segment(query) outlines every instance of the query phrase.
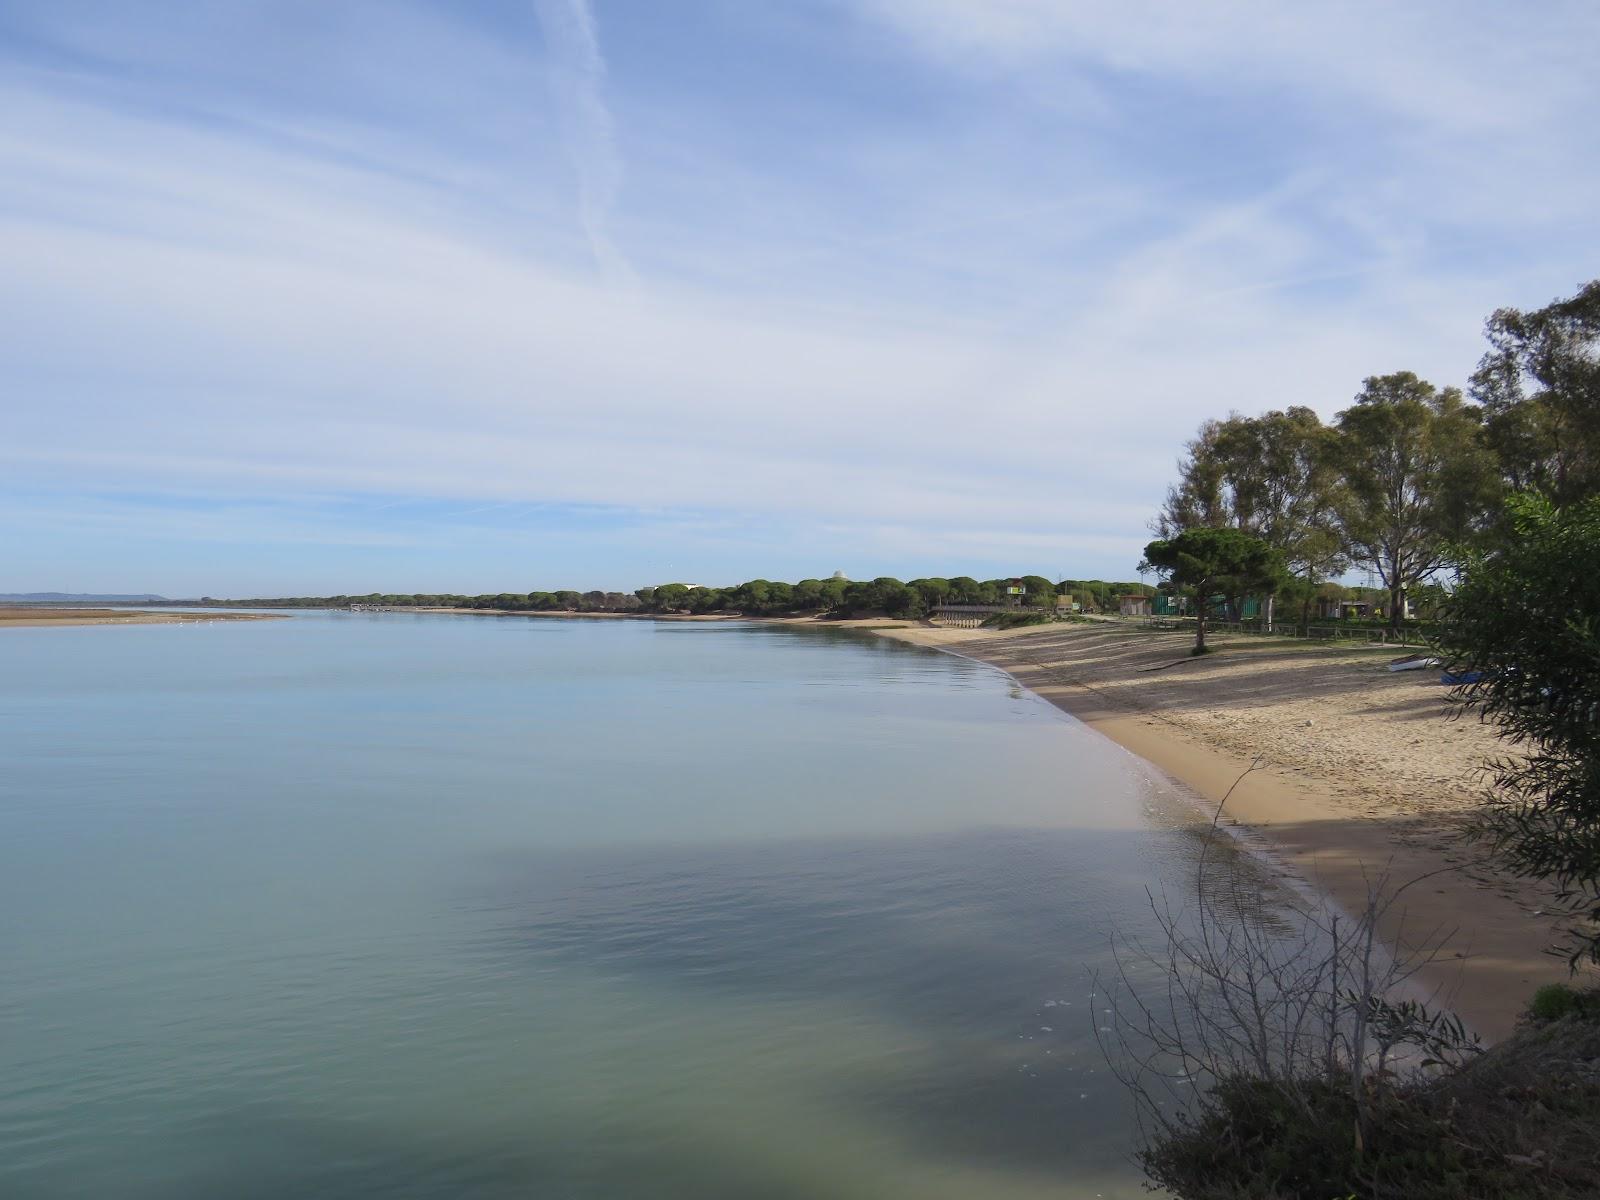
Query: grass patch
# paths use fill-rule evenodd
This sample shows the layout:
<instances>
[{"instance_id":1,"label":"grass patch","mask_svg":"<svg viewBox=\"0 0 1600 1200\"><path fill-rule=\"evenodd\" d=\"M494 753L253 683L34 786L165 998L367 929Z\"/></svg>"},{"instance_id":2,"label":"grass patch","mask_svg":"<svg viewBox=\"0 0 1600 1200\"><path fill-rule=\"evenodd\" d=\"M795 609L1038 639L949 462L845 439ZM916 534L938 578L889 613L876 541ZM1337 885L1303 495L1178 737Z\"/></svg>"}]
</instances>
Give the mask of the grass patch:
<instances>
[{"instance_id":1,"label":"grass patch","mask_svg":"<svg viewBox=\"0 0 1600 1200\"><path fill-rule=\"evenodd\" d=\"M1002 630L1055 623L1055 618L1052 613L1037 610L1017 610L992 614L982 622L981 627Z\"/></svg>"}]
</instances>

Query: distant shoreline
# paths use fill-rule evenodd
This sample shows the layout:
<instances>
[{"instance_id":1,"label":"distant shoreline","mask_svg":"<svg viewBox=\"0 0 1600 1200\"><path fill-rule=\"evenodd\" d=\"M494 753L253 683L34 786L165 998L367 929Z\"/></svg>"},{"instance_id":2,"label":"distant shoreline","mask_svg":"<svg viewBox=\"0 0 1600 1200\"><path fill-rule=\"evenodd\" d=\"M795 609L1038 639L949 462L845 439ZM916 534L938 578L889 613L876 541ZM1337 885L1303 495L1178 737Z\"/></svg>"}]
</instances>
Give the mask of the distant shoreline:
<instances>
[{"instance_id":1,"label":"distant shoreline","mask_svg":"<svg viewBox=\"0 0 1600 1200\"><path fill-rule=\"evenodd\" d=\"M580 619L715 622L743 621L759 619L730 614L673 614L625 611L594 611L489 609L423 606L395 606L364 611L386 614L423 613L541 618L550 619L575 618ZM342 609L303 611L348 611Z\"/></svg>"},{"instance_id":2,"label":"distant shoreline","mask_svg":"<svg viewBox=\"0 0 1600 1200\"><path fill-rule=\"evenodd\" d=\"M277 613L239 613L150 611L134 608L53 607L46 604L31 605L0 605L0 628L67 628L112 625L142 625L231 621L274 620L285 619Z\"/></svg>"}]
</instances>

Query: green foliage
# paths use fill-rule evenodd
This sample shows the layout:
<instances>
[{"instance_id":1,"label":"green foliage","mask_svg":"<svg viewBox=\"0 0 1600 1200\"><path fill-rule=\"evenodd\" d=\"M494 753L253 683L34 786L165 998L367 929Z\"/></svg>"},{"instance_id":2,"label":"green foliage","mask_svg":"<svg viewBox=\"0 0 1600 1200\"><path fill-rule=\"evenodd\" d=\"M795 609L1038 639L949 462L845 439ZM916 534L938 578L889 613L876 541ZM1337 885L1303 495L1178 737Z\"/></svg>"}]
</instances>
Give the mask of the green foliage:
<instances>
[{"instance_id":1,"label":"green foliage","mask_svg":"<svg viewBox=\"0 0 1600 1200\"><path fill-rule=\"evenodd\" d=\"M834 611L839 615L846 616L880 613L894 617L916 617L926 613L926 602L920 594L902 582L891 577L880 577L870 581L849 583Z\"/></svg>"},{"instance_id":2,"label":"green foliage","mask_svg":"<svg viewBox=\"0 0 1600 1200\"><path fill-rule=\"evenodd\" d=\"M1333 427L1324 427L1311 409L1296 407L1205 422L1179 462L1179 480L1170 490L1153 526L1165 540L1198 527L1231 527L1259 536L1281 550L1297 583L1278 593L1308 628L1317 584L1360 565L1382 578L1387 595L1381 604L1393 630L1399 631L1407 597L1429 618L1442 597L1425 595L1436 572L1452 570L1460 548L1514 535L1500 514L1501 491L1534 491L1563 506L1600 496L1600 280L1532 312L1504 307L1485 326L1490 348L1472 377L1472 405L1454 388L1439 389L1409 371L1371 377ZM1227 596L1229 607L1237 611L1239 597Z\"/></svg>"},{"instance_id":3,"label":"green foliage","mask_svg":"<svg viewBox=\"0 0 1600 1200\"><path fill-rule=\"evenodd\" d=\"M1057 591L1056 585L1046 578L1035 575L1022 577L1022 586L1026 589L1025 604L1030 607L1054 610Z\"/></svg>"},{"instance_id":4,"label":"green foliage","mask_svg":"<svg viewBox=\"0 0 1600 1200\"><path fill-rule=\"evenodd\" d=\"M947 598L947 603L964 604L994 604L1000 599L996 583L982 583L970 577L959 576L949 579L950 591Z\"/></svg>"},{"instance_id":5,"label":"green foliage","mask_svg":"<svg viewBox=\"0 0 1600 1200\"><path fill-rule=\"evenodd\" d=\"M844 617L880 614L901 619L916 619L942 604L994 605L1005 600L1007 580L978 581L968 576L919 578L906 582L887 576L864 581L805 579L793 584L761 579L751 580L732 588L688 588L681 584L664 584L638 592L646 610L658 612L734 612L757 617L798 613L823 613ZM1029 602L1053 610L1057 586L1040 577L1029 577Z\"/></svg>"},{"instance_id":6,"label":"green foliage","mask_svg":"<svg viewBox=\"0 0 1600 1200\"><path fill-rule=\"evenodd\" d=\"M878 613L901 619L924 617L931 608L945 604L992 605L1006 602L1009 579L978 581L969 576L916 578L907 583L888 576L862 582L838 578L802 580L794 584L757 578L729 588L694 586L676 582L643 587L631 594L571 591L485 594L476 596L437 594L306 597L216 601L222 605L264 607L347 607L354 603L390 606L431 606L503 611L642 612L665 614L735 613L752 616L822 613L848 617ZM1027 576L1027 604L1054 613L1058 586L1040 576ZM1097 584L1107 592L1154 589L1135 584Z\"/></svg>"},{"instance_id":7,"label":"green foliage","mask_svg":"<svg viewBox=\"0 0 1600 1200\"><path fill-rule=\"evenodd\" d=\"M1479 442L1480 410L1466 404L1457 388L1438 389L1408 371L1367 379L1353 406L1338 415L1338 458L1344 483L1337 510L1338 522L1352 561L1375 571L1388 590L1391 627L1398 630L1406 590L1449 563L1451 547L1462 544L1481 523L1497 487L1492 458Z\"/></svg>"},{"instance_id":8,"label":"green foliage","mask_svg":"<svg viewBox=\"0 0 1600 1200\"><path fill-rule=\"evenodd\" d=\"M1443 607L1437 645L1453 669L1482 672L1478 681L1459 688L1451 697L1460 707L1498 724L1501 736L1523 751L1495 764L1497 791L1486 825L1512 867L1522 875L1555 881L1566 900L1593 919L1600 919L1600 498L1561 510L1536 496L1519 496L1507 504L1508 537L1493 550L1468 559L1460 587ZM1572 958L1600 962L1600 933L1592 926L1573 935Z\"/></svg>"},{"instance_id":9,"label":"green foliage","mask_svg":"<svg viewBox=\"0 0 1600 1200\"><path fill-rule=\"evenodd\" d=\"M1491 315L1485 331L1491 346L1472 379L1472 391L1486 413L1484 437L1510 487L1538 491L1558 504L1569 504L1600 494L1600 282L1590 282L1574 296L1528 313L1506 307Z\"/></svg>"},{"instance_id":10,"label":"green foliage","mask_svg":"<svg viewBox=\"0 0 1600 1200\"><path fill-rule=\"evenodd\" d=\"M324 608L346 608L357 604L396 608L410 607L471 609L515 612L530 611L592 611L623 612L639 609L644 602L640 593L627 594L594 590L587 593L566 590L557 592L504 593L471 595L451 594L397 594L371 593L362 595L214 600L211 604L234 607Z\"/></svg>"},{"instance_id":11,"label":"green foliage","mask_svg":"<svg viewBox=\"0 0 1600 1200\"><path fill-rule=\"evenodd\" d=\"M982 622L982 627L1004 630L1022 627L1052 624L1056 619L1053 614L1033 609L1024 608L1014 611L1007 611L992 614Z\"/></svg>"},{"instance_id":12,"label":"green foliage","mask_svg":"<svg viewBox=\"0 0 1600 1200\"><path fill-rule=\"evenodd\" d=\"M1284 573L1283 553L1262 540L1232 528L1205 527L1185 530L1172 538L1153 541L1146 546L1141 570L1152 569L1162 574L1170 586L1193 600L1197 616L1195 654L1205 653L1206 611L1213 597L1275 588Z\"/></svg>"},{"instance_id":13,"label":"green foliage","mask_svg":"<svg viewBox=\"0 0 1600 1200\"><path fill-rule=\"evenodd\" d=\"M1310 408L1295 407L1250 418L1233 413L1226 420L1205 422L1180 463L1180 481L1170 491L1155 524L1164 539L1194 527L1232 527L1259 537L1282 551L1292 571L1314 583L1345 569L1347 563L1331 517L1340 484L1337 468L1337 437Z\"/></svg>"},{"instance_id":14,"label":"green foliage","mask_svg":"<svg viewBox=\"0 0 1600 1200\"><path fill-rule=\"evenodd\" d=\"M1555 1021L1574 1015L1600 1015L1600 1005L1593 994L1581 992L1566 984L1554 983L1539 988L1535 993L1529 1006L1529 1016L1538 1021Z\"/></svg>"}]
</instances>

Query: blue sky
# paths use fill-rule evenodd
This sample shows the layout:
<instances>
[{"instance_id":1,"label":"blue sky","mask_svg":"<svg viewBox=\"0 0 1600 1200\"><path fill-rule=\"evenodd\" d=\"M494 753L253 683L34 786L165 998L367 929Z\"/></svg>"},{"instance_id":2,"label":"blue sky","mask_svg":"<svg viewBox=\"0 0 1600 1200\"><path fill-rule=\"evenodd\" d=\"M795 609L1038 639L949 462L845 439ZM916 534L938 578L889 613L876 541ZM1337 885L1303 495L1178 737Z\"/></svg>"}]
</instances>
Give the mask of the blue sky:
<instances>
[{"instance_id":1,"label":"blue sky","mask_svg":"<svg viewBox=\"0 0 1600 1200\"><path fill-rule=\"evenodd\" d=\"M821 0L791 3L542 0L0 1L0 398L0 590L157 591L175 595L634 587L655 581L972 573L1130 577L1182 443L1204 417L1304 402L1331 418L1369 374L1405 369L1461 384L1481 353L1481 321L1497 305L1537 306L1600 274L1599 6L1589 3L1072 3L1067 0Z\"/></svg>"}]
</instances>

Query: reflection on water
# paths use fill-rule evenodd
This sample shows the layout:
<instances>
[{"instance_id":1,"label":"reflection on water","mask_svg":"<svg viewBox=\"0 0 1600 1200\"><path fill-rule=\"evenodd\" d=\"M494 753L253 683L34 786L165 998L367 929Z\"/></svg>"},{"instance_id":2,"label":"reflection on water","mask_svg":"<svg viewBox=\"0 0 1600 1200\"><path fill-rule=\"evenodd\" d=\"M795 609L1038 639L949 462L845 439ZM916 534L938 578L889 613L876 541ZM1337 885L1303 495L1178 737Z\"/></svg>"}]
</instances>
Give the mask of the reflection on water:
<instances>
[{"instance_id":1,"label":"reflection on water","mask_svg":"<svg viewBox=\"0 0 1600 1200\"><path fill-rule=\"evenodd\" d=\"M28 1197L932 1197L1139 1196L1127 1107L1092 1040L1103 1011L1089 978L1109 963L1108 935L1150 936L1149 889L1180 895L1194 883L1194 815L1124 754L981 665L884 641L768 627L312 614L260 625L8 631L0 641L0 820L6 959L0 986L0 1193ZM1265 873L1253 888L1270 920L1280 898Z\"/></svg>"}]
</instances>

